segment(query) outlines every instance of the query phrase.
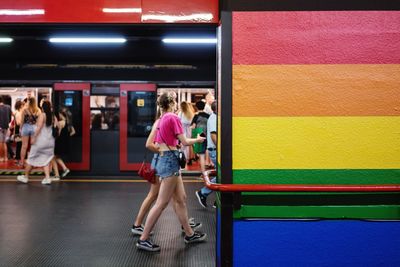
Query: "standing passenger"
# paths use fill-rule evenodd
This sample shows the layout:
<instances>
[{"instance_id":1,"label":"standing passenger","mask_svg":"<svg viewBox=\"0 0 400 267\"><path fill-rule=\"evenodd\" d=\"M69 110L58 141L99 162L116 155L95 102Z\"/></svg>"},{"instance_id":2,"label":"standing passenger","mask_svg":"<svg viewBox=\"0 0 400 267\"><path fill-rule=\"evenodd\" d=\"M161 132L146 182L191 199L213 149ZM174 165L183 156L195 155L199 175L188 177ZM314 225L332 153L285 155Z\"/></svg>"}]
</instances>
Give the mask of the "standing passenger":
<instances>
[{"instance_id":1,"label":"standing passenger","mask_svg":"<svg viewBox=\"0 0 400 267\"><path fill-rule=\"evenodd\" d=\"M191 135L191 130L190 125L191 127L191 122L194 116L194 113L192 109L190 104L184 101L180 103L180 111L178 115L181 121L183 128L185 137L190 139ZM188 162L190 161L190 150L191 146L187 146L183 145L182 149Z\"/></svg>"},{"instance_id":2,"label":"standing passenger","mask_svg":"<svg viewBox=\"0 0 400 267\"><path fill-rule=\"evenodd\" d=\"M212 112L213 112L210 116L207 123L207 150L209 153L210 158L214 165L215 166L217 166L216 150L217 140L217 119L216 115L217 109L217 103L215 100L211 105ZM207 209L207 198L210 193L214 192L205 186L195 193L201 206L202 206ZM214 183L216 182L216 178L215 177L210 181ZM215 206L215 202L213 206L214 208Z\"/></svg>"},{"instance_id":3,"label":"standing passenger","mask_svg":"<svg viewBox=\"0 0 400 267\"><path fill-rule=\"evenodd\" d=\"M27 99L26 105L22 112L21 121L20 120L21 128L22 147L21 150L21 160L24 166L24 163L29 143L29 139L33 144L34 140L34 136L36 129L36 125L39 115L41 115L40 109L38 107L35 98L32 97Z\"/></svg>"},{"instance_id":4,"label":"standing passenger","mask_svg":"<svg viewBox=\"0 0 400 267\"><path fill-rule=\"evenodd\" d=\"M158 124L158 130L154 141L159 144L159 149L160 153L157 164L156 169L161 181L160 189L156 203L152 208L149 213L143 233L136 244L139 249L150 251L159 251L160 247L149 240L149 236L152 229L163 211L167 206L172 196L177 203L176 208L176 213L179 220L184 229L186 235L184 238L185 243L199 242L205 240L206 234L195 231L190 227L187 213L186 200L186 195L182 179L180 172L180 168L178 160L178 152L176 147L179 139L185 145L204 142L204 138L199 136L195 139L188 139L184 136L182 126L178 116L173 113L176 105L175 99L172 93L163 93L159 99L159 105L162 110L163 114Z\"/></svg>"},{"instance_id":5,"label":"standing passenger","mask_svg":"<svg viewBox=\"0 0 400 267\"><path fill-rule=\"evenodd\" d=\"M201 134L199 135L206 137L207 131L207 121L210 115L205 112L204 111L205 106L205 102L201 101L197 101L199 102L196 102L196 106L199 112L193 117L192 124L192 128L196 128ZM202 173L204 173L206 169L205 166L205 155L207 146L207 142L205 142L201 144L200 149L200 150L196 152L199 154L201 170Z\"/></svg>"},{"instance_id":6,"label":"standing passenger","mask_svg":"<svg viewBox=\"0 0 400 267\"><path fill-rule=\"evenodd\" d=\"M67 115L62 111L61 111L56 114L56 116L58 123L57 128L59 132L59 136L55 139L55 147L54 158L52 162L52 166L54 171L55 176L51 179L54 181L60 181L60 176L58 165L60 165L63 171L61 177L64 178L70 171L64 162L62 158L68 155L69 151L69 140L70 138L69 127L67 119Z\"/></svg>"},{"instance_id":7,"label":"standing passenger","mask_svg":"<svg viewBox=\"0 0 400 267\"><path fill-rule=\"evenodd\" d=\"M15 103L14 109L15 107L15 114L14 112L15 121L14 140L16 144L16 151L15 155L16 165L18 166L22 166L21 159L21 149L22 145L21 132L21 122L22 110L25 103L23 101L19 100Z\"/></svg>"},{"instance_id":8,"label":"standing passenger","mask_svg":"<svg viewBox=\"0 0 400 267\"><path fill-rule=\"evenodd\" d=\"M31 149L28 157L26 166L25 171L25 175L21 175L17 176L17 181L24 183L28 183L29 179L29 174L33 167L44 167L45 177L42 181L42 184L51 184L50 173L50 164L54 156L54 151L55 141L52 132L52 126L54 122L55 118L53 114L51 109L51 105L49 101L44 101L42 107L43 111L37 120L37 126L34 133L32 141Z\"/></svg>"},{"instance_id":9,"label":"standing passenger","mask_svg":"<svg viewBox=\"0 0 400 267\"><path fill-rule=\"evenodd\" d=\"M7 150L6 139L9 126L11 119L12 114L10 106L4 104L4 101L2 96L0 96L0 162L3 161L7 161L8 159Z\"/></svg>"}]
</instances>

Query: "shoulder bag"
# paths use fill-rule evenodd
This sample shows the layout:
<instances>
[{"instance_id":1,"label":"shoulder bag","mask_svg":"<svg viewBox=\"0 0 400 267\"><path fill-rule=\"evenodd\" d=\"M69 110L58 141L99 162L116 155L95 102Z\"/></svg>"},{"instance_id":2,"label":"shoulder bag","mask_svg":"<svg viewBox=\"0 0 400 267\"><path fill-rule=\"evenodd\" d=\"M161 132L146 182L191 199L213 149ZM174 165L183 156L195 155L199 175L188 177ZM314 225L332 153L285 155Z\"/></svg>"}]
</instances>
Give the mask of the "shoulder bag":
<instances>
[{"instance_id":1,"label":"shoulder bag","mask_svg":"<svg viewBox=\"0 0 400 267\"><path fill-rule=\"evenodd\" d=\"M147 148L146 150L144 158L144 159L140 168L138 172L138 175L149 182L153 184L157 183L156 182L156 175L155 170L151 168L151 164L146 162L147 158Z\"/></svg>"}]
</instances>

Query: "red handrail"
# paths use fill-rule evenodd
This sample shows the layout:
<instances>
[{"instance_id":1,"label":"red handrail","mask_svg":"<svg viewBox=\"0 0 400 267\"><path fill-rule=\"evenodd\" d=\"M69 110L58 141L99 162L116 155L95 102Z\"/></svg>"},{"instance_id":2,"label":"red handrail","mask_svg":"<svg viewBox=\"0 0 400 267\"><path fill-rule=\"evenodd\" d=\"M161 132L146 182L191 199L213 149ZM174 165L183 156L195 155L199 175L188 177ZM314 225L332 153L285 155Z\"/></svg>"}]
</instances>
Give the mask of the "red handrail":
<instances>
[{"instance_id":1,"label":"red handrail","mask_svg":"<svg viewBox=\"0 0 400 267\"><path fill-rule=\"evenodd\" d=\"M400 192L400 185L398 184L365 185L317 185L319 184L308 185L290 184L292 185L272 184L219 184L210 182L209 175L212 171L208 171L203 174L203 177L206 187L214 191L231 192Z\"/></svg>"}]
</instances>

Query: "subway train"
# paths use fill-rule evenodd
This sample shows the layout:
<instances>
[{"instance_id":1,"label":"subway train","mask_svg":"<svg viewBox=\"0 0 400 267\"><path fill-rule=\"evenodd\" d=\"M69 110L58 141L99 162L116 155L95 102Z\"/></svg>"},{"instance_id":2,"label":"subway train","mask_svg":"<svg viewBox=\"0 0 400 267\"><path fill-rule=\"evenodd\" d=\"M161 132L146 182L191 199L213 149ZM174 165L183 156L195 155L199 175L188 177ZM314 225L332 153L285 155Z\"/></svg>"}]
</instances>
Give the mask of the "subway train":
<instances>
[{"instance_id":1,"label":"subway train","mask_svg":"<svg viewBox=\"0 0 400 267\"><path fill-rule=\"evenodd\" d=\"M121 83L100 82L92 83L76 83L67 82L63 83L56 83L47 88L21 87L0 87L0 95L5 99L5 103L13 107L17 101L32 97L36 98L39 104L42 99L46 99L53 103L53 108L56 113L62 111L68 115L71 129L68 144L69 149L64 159L70 169L77 174L88 176L121 176L132 175L132 172L137 172L141 165L145 151L145 140L150 132L156 116L156 97L167 90L176 92L178 105L182 102L195 103L205 98L208 93L215 94L214 88L157 88L157 84ZM18 167L10 160L7 164L3 164L2 168L4 173L17 172ZM201 172L198 163L185 169L184 174L192 174Z\"/></svg>"},{"instance_id":2,"label":"subway train","mask_svg":"<svg viewBox=\"0 0 400 267\"><path fill-rule=\"evenodd\" d=\"M144 143L155 116L157 95L164 90L175 90L181 101L195 102L211 90L218 102L218 150L217 183L210 183L208 173L203 174L204 183L217 192L217 210L209 217L216 222L208 227L215 230L215 251L204 255L200 246L197 255L187 248L157 257L137 254L132 258L144 260L139 265L204 266L400 266L400 137L400 64L400 4L394 1L240 1L192 0L184 2L173 0L163 2L144 0L128 13L121 12L109 13L109 7L92 0L81 2L60 1L56 4L49 4L50 0L41 0L45 11L40 15L11 15L12 4L0 6L0 37L4 36L4 44L0 44L0 93L6 96L9 104L29 93L40 99L44 97L51 99L55 108L62 108L71 113L75 133L71 138L71 154L67 161L75 177L122 177L134 180L145 150ZM94 37L115 38L119 43L95 46L79 43L57 43L64 38ZM163 40L165 36L185 39L189 44L172 45ZM1 252L8 263L13 263L10 253ZM118 6L127 4L114 0L106 4ZM93 119L102 115L99 125L93 127ZM200 38L202 43L195 43L194 36ZM64 10L63 4L67 2L70 7ZM131 258L124 263L132 266ZM179 261L190 254L184 263Z\"/></svg>"}]
</instances>

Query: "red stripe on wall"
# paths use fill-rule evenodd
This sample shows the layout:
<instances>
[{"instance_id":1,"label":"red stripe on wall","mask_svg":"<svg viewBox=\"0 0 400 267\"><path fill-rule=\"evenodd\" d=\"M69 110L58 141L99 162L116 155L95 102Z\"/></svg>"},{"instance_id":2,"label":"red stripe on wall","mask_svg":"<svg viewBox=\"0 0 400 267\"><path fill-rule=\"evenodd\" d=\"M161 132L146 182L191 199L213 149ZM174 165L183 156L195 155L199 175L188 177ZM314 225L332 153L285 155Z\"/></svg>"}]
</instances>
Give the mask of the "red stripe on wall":
<instances>
[{"instance_id":1,"label":"red stripe on wall","mask_svg":"<svg viewBox=\"0 0 400 267\"><path fill-rule=\"evenodd\" d=\"M233 64L396 64L400 63L400 11L335 11L331 12L233 12Z\"/></svg>"}]
</instances>

